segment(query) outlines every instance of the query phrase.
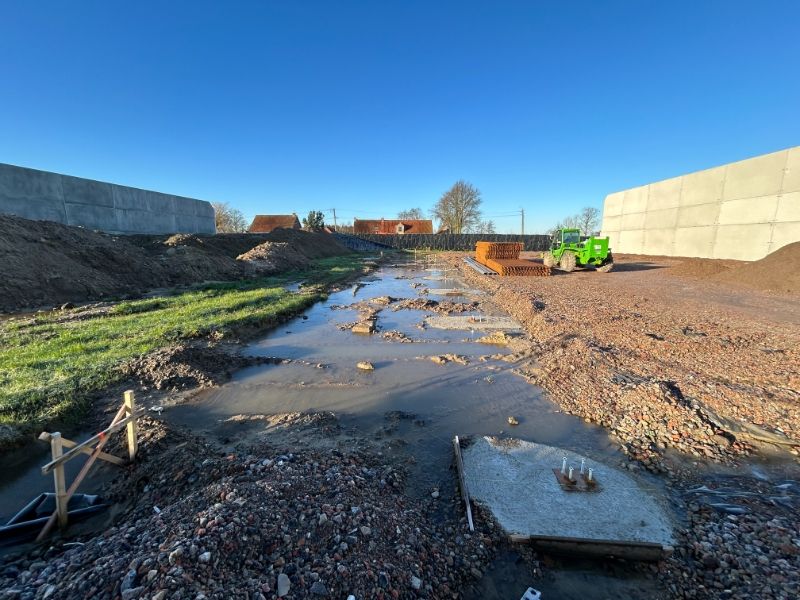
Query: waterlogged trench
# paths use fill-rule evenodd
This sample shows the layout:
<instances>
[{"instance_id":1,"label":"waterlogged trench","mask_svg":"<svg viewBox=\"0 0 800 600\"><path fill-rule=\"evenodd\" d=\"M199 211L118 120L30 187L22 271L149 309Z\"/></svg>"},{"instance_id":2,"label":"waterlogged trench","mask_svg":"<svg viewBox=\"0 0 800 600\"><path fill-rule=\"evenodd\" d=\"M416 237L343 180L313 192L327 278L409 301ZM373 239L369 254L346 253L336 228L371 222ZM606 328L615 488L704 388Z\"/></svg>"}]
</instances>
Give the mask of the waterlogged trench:
<instances>
[{"instance_id":1,"label":"waterlogged trench","mask_svg":"<svg viewBox=\"0 0 800 600\"><path fill-rule=\"evenodd\" d=\"M387 449L413 456L411 494L420 494L451 485L452 436L504 434L569 449L602 459L615 454L616 447L601 428L584 423L581 419L563 413L536 388L512 373L513 363L479 358L507 351L503 348L476 342L487 331L419 328L429 312L417 310L392 310L394 303L382 309L377 318L378 332L368 336L338 329L337 325L358 319L357 310L333 308L382 296L400 299L423 296L431 299L461 302L479 298L479 292L466 289L454 271L444 271L425 264L383 267L353 289L341 290L246 349L249 354L292 359L290 363L252 367L238 372L228 384L200 393L191 404L171 408L163 414L170 421L215 435L227 431L226 421L232 417L307 411L333 411L343 425L386 444ZM453 353L467 358L468 364L433 362L430 357ZM386 331L400 331L414 342L404 343L382 337ZM356 366L359 361L371 361L375 371L361 371ZM520 421L518 426L508 426L510 415ZM464 294L456 297L451 290L462 289ZM398 410L407 418L396 419ZM480 314L472 311L459 316ZM446 296L436 290L447 290Z\"/></svg>"}]
</instances>

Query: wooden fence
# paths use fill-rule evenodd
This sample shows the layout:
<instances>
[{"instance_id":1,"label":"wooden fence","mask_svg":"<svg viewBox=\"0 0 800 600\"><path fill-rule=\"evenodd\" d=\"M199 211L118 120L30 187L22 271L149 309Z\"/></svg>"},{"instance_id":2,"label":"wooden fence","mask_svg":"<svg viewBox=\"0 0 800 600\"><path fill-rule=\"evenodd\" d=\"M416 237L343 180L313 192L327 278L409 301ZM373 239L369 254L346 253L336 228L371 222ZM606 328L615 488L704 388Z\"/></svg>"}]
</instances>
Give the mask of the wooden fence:
<instances>
[{"instance_id":1,"label":"wooden fence","mask_svg":"<svg viewBox=\"0 0 800 600\"><path fill-rule=\"evenodd\" d=\"M359 234L355 237L368 241L386 245L398 249L422 249L456 251L474 251L477 241L504 242L523 242L525 251L543 251L549 249L550 237L546 235L516 235L494 234L489 235L481 234L413 234L393 235Z\"/></svg>"}]
</instances>

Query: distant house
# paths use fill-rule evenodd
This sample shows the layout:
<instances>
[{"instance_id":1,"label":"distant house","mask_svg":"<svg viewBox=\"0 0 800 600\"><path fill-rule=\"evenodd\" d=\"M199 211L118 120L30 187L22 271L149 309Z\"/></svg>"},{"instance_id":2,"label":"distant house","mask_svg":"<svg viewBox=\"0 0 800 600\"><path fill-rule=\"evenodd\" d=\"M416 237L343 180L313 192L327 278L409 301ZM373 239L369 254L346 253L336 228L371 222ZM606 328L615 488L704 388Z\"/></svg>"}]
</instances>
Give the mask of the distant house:
<instances>
[{"instance_id":1,"label":"distant house","mask_svg":"<svg viewBox=\"0 0 800 600\"><path fill-rule=\"evenodd\" d=\"M378 234L383 235L406 234L433 234L432 220L416 220L412 219L396 220L389 220L385 219L375 220L366 220L354 219L353 226L355 234Z\"/></svg>"},{"instance_id":2,"label":"distant house","mask_svg":"<svg viewBox=\"0 0 800 600\"><path fill-rule=\"evenodd\" d=\"M302 229L301 223L295 213L290 215L256 215L247 232L256 233L268 233L278 228L295 229Z\"/></svg>"}]
</instances>

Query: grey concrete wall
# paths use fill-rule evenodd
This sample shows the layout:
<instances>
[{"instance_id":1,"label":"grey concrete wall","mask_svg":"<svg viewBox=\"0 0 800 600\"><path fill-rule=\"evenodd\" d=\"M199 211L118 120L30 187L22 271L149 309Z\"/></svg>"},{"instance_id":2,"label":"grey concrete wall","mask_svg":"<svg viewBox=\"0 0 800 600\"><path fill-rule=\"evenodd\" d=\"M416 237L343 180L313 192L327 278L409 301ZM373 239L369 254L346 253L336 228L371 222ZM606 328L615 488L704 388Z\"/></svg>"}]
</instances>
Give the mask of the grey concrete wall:
<instances>
[{"instance_id":1,"label":"grey concrete wall","mask_svg":"<svg viewBox=\"0 0 800 600\"><path fill-rule=\"evenodd\" d=\"M800 240L800 146L610 194L605 199L601 235L608 235L613 252L657 255L748 260L757 260L787 244Z\"/></svg>"},{"instance_id":2,"label":"grey concrete wall","mask_svg":"<svg viewBox=\"0 0 800 600\"><path fill-rule=\"evenodd\" d=\"M0 212L35 220L46 220L114 233L139 234L199 233L215 233L214 209L209 202L27 168L0 163Z\"/></svg>"}]
</instances>

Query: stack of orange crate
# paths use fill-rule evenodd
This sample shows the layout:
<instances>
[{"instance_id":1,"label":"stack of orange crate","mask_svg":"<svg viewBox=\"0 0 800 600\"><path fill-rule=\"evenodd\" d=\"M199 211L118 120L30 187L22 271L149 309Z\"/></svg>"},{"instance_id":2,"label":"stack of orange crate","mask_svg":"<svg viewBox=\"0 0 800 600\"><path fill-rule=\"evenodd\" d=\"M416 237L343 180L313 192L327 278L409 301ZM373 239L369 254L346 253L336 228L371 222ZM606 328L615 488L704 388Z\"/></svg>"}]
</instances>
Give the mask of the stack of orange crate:
<instances>
[{"instance_id":1,"label":"stack of orange crate","mask_svg":"<svg viewBox=\"0 0 800 600\"><path fill-rule=\"evenodd\" d=\"M550 276L550 268L518 257L523 248L523 244L518 242L489 242L479 241L476 245L476 261L497 272L501 276Z\"/></svg>"}]
</instances>

